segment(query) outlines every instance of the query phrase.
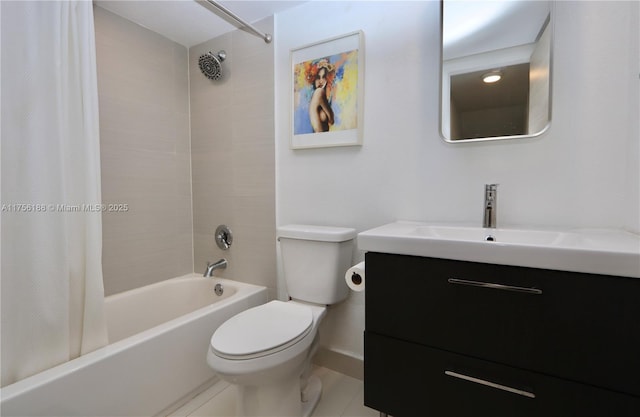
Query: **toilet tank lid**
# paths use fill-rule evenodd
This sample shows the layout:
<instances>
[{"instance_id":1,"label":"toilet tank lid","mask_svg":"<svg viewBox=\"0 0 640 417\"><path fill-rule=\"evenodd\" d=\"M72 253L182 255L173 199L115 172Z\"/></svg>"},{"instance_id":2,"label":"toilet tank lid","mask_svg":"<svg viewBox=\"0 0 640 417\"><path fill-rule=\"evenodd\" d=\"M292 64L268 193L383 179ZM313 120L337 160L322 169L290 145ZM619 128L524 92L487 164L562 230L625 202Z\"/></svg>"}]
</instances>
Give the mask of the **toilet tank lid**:
<instances>
[{"instance_id":1,"label":"toilet tank lid","mask_svg":"<svg viewBox=\"0 0 640 417\"><path fill-rule=\"evenodd\" d=\"M352 228L337 227L310 225L293 224L282 226L277 229L279 238L285 238L320 241L331 242L341 242L351 240L356 237L356 230Z\"/></svg>"}]
</instances>

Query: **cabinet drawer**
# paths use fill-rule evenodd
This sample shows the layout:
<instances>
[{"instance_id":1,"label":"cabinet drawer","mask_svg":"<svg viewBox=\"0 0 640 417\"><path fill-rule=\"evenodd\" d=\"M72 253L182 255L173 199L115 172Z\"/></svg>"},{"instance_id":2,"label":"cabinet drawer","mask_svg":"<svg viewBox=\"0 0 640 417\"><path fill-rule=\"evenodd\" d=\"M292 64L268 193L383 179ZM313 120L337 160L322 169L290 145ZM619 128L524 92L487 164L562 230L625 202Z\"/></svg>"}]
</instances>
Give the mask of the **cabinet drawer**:
<instances>
[{"instance_id":1,"label":"cabinet drawer","mask_svg":"<svg viewBox=\"0 0 640 417\"><path fill-rule=\"evenodd\" d=\"M454 352L595 385L605 388L640 396L640 279L596 275L398 255L367 253L366 330L385 335Z\"/></svg>"},{"instance_id":2,"label":"cabinet drawer","mask_svg":"<svg viewBox=\"0 0 640 417\"><path fill-rule=\"evenodd\" d=\"M444 417L470 416L515 417L538 416L542 417L597 416L613 416L620 417L640 415L640 398L501 365L366 332L365 337L365 362L364 401L365 405L398 417L406 416L429 415Z\"/></svg>"}]
</instances>

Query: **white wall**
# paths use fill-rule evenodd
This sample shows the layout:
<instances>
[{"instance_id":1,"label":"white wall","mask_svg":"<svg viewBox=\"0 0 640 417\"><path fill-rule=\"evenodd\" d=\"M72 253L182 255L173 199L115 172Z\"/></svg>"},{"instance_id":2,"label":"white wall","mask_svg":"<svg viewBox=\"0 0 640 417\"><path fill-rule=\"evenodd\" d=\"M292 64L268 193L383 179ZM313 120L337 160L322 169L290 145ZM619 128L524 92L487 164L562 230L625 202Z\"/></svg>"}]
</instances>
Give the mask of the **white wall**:
<instances>
[{"instance_id":1,"label":"white wall","mask_svg":"<svg viewBox=\"0 0 640 417\"><path fill-rule=\"evenodd\" d=\"M438 135L439 7L438 1L348 2L313 1L277 15L275 32L276 178L277 225L295 222L355 227L360 231L399 219L482 222L483 183L499 182L498 222L504 224L587 227L625 227L638 231L639 162L638 149L638 2L555 2L556 17L553 66L553 119L549 131L536 139L465 144L447 144ZM364 142L363 147L289 150L290 49L360 29L365 33L365 75ZM364 322L364 301L361 293L332 309L323 327L323 345L361 357ZM353 260L358 261L364 256L359 252Z\"/></svg>"},{"instance_id":2,"label":"white wall","mask_svg":"<svg viewBox=\"0 0 640 417\"><path fill-rule=\"evenodd\" d=\"M629 27L631 34L628 45L628 63L622 68L628 70L627 78L631 80L628 97L629 102L627 115L630 126L630 133L627 139L628 143L628 169L626 193L628 199L624 202L627 209L626 215L628 219L628 229L640 232L640 172L640 123L640 33L640 8L635 1L635 11L626 14L626 23Z\"/></svg>"}]
</instances>

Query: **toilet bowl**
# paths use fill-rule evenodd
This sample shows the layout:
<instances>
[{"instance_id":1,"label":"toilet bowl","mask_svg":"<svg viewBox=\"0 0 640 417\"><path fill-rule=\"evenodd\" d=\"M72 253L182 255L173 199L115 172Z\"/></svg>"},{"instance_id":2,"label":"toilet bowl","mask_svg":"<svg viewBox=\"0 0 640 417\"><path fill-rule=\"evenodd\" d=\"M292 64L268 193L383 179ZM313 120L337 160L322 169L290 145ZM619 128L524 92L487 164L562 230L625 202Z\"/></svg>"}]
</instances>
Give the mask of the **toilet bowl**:
<instances>
[{"instance_id":1,"label":"toilet bowl","mask_svg":"<svg viewBox=\"0 0 640 417\"><path fill-rule=\"evenodd\" d=\"M249 416L308 417L319 400L322 388L319 378L310 375L311 360L318 346L318 328L326 312L326 306L342 301L348 296L348 288L344 280L344 273L350 266L356 233L355 229L335 227L300 225L289 225L277 229L282 256L284 279L291 301L273 301L242 312L223 323L212 336L207 355L207 363L222 379L235 385L237 391L236 416Z\"/></svg>"},{"instance_id":2,"label":"toilet bowl","mask_svg":"<svg viewBox=\"0 0 640 417\"><path fill-rule=\"evenodd\" d=\"M221 325L212 336L207 356L207 362L223 380L235 384L238 390L236 410L238 416L309 416L320 397L320 386L317 380L307 380L311 364L311 359L317 347L318 327L326 312L326 307L292 301L271 301L238 314Z\"/></svg>"}]
</instances>

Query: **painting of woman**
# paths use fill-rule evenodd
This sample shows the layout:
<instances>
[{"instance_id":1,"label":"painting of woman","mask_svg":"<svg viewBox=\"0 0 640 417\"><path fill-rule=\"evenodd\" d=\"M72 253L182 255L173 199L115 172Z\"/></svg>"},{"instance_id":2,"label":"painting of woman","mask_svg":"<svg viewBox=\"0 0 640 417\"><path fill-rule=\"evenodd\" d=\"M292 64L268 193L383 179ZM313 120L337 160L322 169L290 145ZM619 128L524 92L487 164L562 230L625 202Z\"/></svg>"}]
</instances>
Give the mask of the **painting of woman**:
<instances>
[{"instance_id":1,"label":"painting of woman","mask_svg":"<svg viewBox=\"0 0 640 417\"><path fill-rule=\"evenodd\" d=\"M358 75L357 50L345 52L298 63L294 65L294 135L308 134L342 130L357 129L357 79Z\"/></svg>"}]
</instances>

